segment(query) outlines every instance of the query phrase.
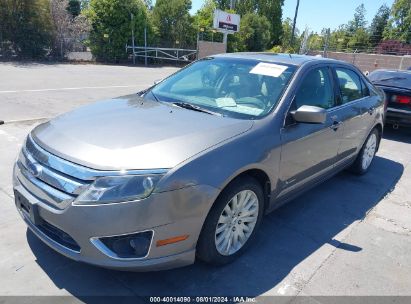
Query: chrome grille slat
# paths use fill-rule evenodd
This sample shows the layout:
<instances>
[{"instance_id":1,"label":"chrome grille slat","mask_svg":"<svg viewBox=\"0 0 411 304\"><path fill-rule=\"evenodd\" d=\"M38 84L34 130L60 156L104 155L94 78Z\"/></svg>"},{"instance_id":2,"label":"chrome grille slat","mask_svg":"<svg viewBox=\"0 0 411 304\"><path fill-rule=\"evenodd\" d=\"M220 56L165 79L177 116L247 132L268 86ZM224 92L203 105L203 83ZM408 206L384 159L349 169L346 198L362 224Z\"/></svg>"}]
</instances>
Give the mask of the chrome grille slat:
<instances>
[{"instance_id":1,"label":"chrome grille slat","mask_svg":"<svg viewBox=\"0 0 411 304\"><path fill-rule=\"evenodd\" d=\"M73 194L78 194L81 189L89 183L72 178L67 177L66 175L55 171L41 164L41 171L37 177L39 179L53 187L58 189L66 193ZM19 157L20 161L27 170L29 164L38 163L24 148Z\"/></svg>"},{"instance_id":2,"label":"chrome grille slat","mask_svg":"<svg viewBox=\"0 0 411 304\"><path fill-rule=\"evenodd\" d=\"M90 169L83 167L67 161L52 154L46 151L34 142L30 135L27 138L25 148L26 152L32 156L36 160L43 165L51 168L58 172L64 172L64 174L71 176L79 180L90 181L94 180L96 178L90 173Z\"/></svg>"},{"instance_id":3,"label":"chrome grille slat","mask_svg":"<svg viewBox=\"0 0 411 304\"><path fill-rule=\"evenodd\" d=\"M48 152L38 145L33 138L29 135L26 141L26 151L30 154L38 161L42 164L58 172L63 172L67 175L75 178L82 181L94 181L97 177L110 176L119 176L124 175L124 170L118 170L114 171L108 170L97 170L82 166L66 160L59 157L53 154ZM163 174L167 173L168 169L139 170L131 170L127 169L127 175Z\"/></svg>"},{"instance_id":4,"label":"chrome grille slat","mask_svg":"<svg viewBox=\"0 0 411 304\"><path fill-rule=\"evenodd\" d=\"M63 209L76 198L79 193L93 181L89 180L81 180L73 176L68 175L66 171L59 171L55 168L59 168L56 156L54 160L54 167L48 166L49 162L49 153L42 149L34 143L30 136L28 136L17 161L17 177L21 183L26 189L40 200L59 209ZM33 167L36 169L34 174ZM61 165L60 168L66 168Z\"/></svg>"},{"instance_id":5,"label":"chrome grille slat","mask_svg":"<svg viewBox=\"0 0 411 304\"><path fill-rule=\"evenodd\" d=\"M109 171L101 171L85 167L65 160L45 150L36 143L30 134L27 138L17 161L17 177L25 188L40 200L41 200L60 209L64 208L70 203L87 187L97 178L103 176L118 176L126 174L134 175L155 174L163 174L168 171L165 169L145 170Z\"/></svg>"},{"instance_id":6,"label":"chrome grille slat","mask_svg":"<svg viewBox=\"0 0 411 304\"><path fill-rule=\"evenodd\" d=\"M27 170L23 167L21 163L18 163L17 177L23 186L31 193L35 196L42 201L55 206L63 207L67 204L64 204L70 202L76 197L67 194L56 189L42 182L41 180L31 177Z\"/></svg>"}]
</instances>

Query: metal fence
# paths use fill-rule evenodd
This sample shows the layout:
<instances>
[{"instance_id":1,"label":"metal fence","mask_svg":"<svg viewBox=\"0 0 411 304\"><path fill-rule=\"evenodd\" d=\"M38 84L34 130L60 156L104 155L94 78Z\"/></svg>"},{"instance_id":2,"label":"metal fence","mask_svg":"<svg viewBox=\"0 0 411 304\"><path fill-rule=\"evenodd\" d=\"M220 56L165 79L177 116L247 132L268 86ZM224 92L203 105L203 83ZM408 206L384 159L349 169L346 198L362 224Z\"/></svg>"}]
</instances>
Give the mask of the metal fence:
<instances>
[{"instance_id":1,"label":"metal fence","mask_svg":"<svg viewBox=\"0 0 411 304\"><path fill-rule=\"evenodd\" d=\"M130 50L135 62L135 58L143 58L147 59L147 58L167 60L176 61L190 62L196 60L198 52L197 49L190 49L172 48L150 47L132 46L126 45L126 51L129 52Z\"/></svg>"}]
</instances>

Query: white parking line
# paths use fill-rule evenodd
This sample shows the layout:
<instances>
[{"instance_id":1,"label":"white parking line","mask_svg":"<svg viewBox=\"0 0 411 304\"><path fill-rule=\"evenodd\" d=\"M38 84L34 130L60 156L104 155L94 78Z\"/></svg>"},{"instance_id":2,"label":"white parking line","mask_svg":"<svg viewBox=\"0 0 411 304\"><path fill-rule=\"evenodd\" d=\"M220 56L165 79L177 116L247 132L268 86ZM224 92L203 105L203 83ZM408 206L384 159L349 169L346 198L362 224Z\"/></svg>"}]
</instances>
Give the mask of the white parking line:
<instances>
[{"instance_id":1,"label":"white parking line","mask_svg":"<svg viewBox=\"0 0 411 304\"><path fill-rule=\"evenodd\" d=\"M14 90L0 91L0 94L11 93L32 92L40 92L51 91L72 90L95 89L103 89L118 88L139 87L147 87L150 85L143 85L139 84L141 85L128 85L108 86L97 86L81 87L61 88L40 89L17 90Z\"/></svg>"},{"instance_id":2,"label":"white parking line","mask_svg":"<svg viewBox=\"0 0 411 304\"><path fill-rule=\"evenodd\" d=\"M19 140L18 138L14 136L3 130L0 130L0 135L5 137L7 141L11 142L15 142Z\"/></svg>"}]
</instances>

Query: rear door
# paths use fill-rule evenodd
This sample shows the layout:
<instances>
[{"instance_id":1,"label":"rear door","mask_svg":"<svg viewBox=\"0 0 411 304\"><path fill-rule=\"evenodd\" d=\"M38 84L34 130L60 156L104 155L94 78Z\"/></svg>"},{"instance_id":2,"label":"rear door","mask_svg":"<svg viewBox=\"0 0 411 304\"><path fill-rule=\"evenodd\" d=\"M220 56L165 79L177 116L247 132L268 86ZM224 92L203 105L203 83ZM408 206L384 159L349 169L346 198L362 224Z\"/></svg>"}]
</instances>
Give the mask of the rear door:
<instances>
[{"instance_id":1,"label":"rear door","mask_svg":"<svg viewBox=\"0 0 411 304\"><path fill-rule=\"evenodd\" d=\"M339 118L344 126L343 134L336 161L336 165L343 163L356 155L374 124L376 119L376 109L378 106L378 96L372 96L370 91L367 85L358 72L345 66L340 66L336 65L333 70L337 86L338 93L337 97Z\"/></svg>"}]
</instances>

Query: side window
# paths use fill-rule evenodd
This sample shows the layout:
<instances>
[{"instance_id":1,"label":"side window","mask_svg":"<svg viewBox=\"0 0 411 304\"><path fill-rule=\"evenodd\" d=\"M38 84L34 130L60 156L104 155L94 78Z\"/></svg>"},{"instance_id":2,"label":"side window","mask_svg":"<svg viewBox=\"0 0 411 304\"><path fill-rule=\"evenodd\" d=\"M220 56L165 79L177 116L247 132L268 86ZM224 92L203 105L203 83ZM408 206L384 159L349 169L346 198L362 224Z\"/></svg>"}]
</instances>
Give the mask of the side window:
<instances>
[{"instance_id":1,"label":"side window","mask_svg":"<svg viewBox=\"0 0 411 304\"><path fill-rule=\"evenodd\" d=\"M338 79L339 84L341 93L342 103L344 104L354 100L359 99L363 97L363 92L361 83L360 78L354 71L348 69L342 68L335 68Z\"/></svg>"},{"instance_id":2,"label":"side window","mask_svg":"<svg viewBox=\"0 0 411 304\"><path fill-rule=\"evenodd\" d=\"M327 109L331 108L335 106L335 102L331 78L327 67L323 67L319 68L316 68L310 71L304 78L302 83L297 92L295 100L295 105L296 109L304 105L316 106L322 108Z\"/></svg>"}]
</instances>

